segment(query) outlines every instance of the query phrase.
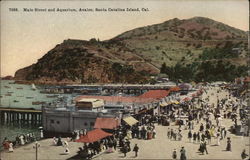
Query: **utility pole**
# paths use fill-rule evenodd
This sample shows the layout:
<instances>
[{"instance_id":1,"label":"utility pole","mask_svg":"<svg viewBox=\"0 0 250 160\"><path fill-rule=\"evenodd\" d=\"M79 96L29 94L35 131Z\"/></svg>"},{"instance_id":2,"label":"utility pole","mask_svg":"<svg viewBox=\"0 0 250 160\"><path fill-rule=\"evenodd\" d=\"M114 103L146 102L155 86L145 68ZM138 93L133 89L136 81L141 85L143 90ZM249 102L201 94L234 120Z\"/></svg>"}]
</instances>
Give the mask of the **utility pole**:
<instances>
[{"instance_id":1,"label":"utility pole","mask_svg":"<svg viewBox=\"0 0 250 160\"><path fill-rule=\"evenodd\" d=\"M34 146L33 147L35 150L36 148L36 160L38 160L38 149L40 146L40 144L36 141Z\"/></svg>"}]
</instances>

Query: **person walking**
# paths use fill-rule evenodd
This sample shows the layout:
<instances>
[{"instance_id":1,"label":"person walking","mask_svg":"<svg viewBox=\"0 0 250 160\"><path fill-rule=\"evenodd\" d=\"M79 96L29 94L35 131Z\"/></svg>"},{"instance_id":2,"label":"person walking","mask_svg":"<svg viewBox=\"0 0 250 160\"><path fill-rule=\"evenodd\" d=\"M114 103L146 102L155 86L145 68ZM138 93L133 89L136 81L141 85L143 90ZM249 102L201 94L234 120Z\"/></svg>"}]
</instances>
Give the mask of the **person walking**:
<instances>
[{"instance_id":1,"label":"person walking","mask_svg":"<svg viewBox=\"0 0 250 160\"><path fill-rule=\"evenodd\" d=\"M139 156L138 155L139 148L137 144L136 143L133 149L133 150L135 153L135 157Z\"/></svg>"},{"instance_id":2,"label":"person walking","mask_svg":"<svg viewBox=\"0 0 250 160\"><path fill-rule=\"evenodd\" d=\"M185 155L186 152L183 146L180 151L180 160L186 160L186 153Z\"/></svg>"},{"instance_id":3,"label":"person walking","mask_svg":"<svg viewBox=\"0 0 250 160\"><path fill-rule=\"evenodd\" d=\"M193 143L196 143L196 138L197 136L195 131L193 134Z\"/></svg>"},{"instance_id":4,"label":"person walking","mask_svg":"<svg viewBox=\"0 0 250 160\"><path fill-rule=\"evenodd\" d=\"M207 147L206 148L207 143L205 139L203 142L203 148L205 152L206 150L206 154L208 154Z\"/></svg>"},{"instance_id":5,"label":"person walking","mask_svg":"<svg viewBox=\"0 0 250 160\"><path fill-rule=\"evenodd\" d=\"M128 151L128 146L125 144L123 147L124 158L125 156L126 158L126 154Z\"/></svg>"},{"instance_id":6,"label":"person walking","mask_svg":"<svg viewBox=\"0 0 250 160\"><path fill-rule=\"evenodd\" d=\"M177 159L177 152L175 148L172 154L172 158L174 159Z\"/></svg>"}]
</instances>

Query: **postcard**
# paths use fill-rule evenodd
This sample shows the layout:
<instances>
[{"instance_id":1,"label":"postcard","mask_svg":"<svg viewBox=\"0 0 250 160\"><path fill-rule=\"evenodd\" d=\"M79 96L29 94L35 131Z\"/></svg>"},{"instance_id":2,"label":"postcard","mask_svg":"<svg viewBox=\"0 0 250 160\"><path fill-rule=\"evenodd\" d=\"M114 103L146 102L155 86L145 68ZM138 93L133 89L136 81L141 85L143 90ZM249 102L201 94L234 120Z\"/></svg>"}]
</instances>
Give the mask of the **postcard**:
<instances>
[{"instance_id":1,"label":"postcard","mask_svg":"<svg viewBox=\"0 0 250 160\"><path fill-rule=\"evenodd\" d=\"M249 145L250 111L248 94L249 80L249 36L249 2L245 0L120 0L97 0L69 1L65 0L49 1L31 1L2 0L1 5L1 45L0 138L1 143L0 152L0 160L63 159L159 159L249 159Z\"/></svg>"}]
</instances>

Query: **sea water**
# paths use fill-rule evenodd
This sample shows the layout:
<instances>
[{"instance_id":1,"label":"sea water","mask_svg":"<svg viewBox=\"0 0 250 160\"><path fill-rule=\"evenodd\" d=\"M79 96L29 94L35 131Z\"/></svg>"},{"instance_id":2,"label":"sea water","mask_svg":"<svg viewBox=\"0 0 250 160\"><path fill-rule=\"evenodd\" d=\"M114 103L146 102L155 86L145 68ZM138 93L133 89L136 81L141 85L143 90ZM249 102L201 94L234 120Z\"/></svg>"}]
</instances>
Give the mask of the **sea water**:
<instances>
[{"instance_id":1,"label":"sea water","mask_svg":"<svg viewBox=\"0 0 250 160\"><path fill-rule=\"evenodd\" d=\"M52 94L43 94L39 92L43 90L43 86L36 86L37 89L33 90L31 85L19 84L14 84L14 81L5 80L1 80L0 83L1 87L0 88L0 107L19 108L32 108L38 110L40 110L42 105L32 105L32 102L38 101L49 102L56 100L56 97L52 98L48 98L47 96ZM35 133L36 135L40 135L39 134L38 126L23 126L10 124L6 124L4 125L0 125L0 141L1 143L6 136L9 140L15 140L16 135L31 133Z\"/></svg>"}]
</instances>

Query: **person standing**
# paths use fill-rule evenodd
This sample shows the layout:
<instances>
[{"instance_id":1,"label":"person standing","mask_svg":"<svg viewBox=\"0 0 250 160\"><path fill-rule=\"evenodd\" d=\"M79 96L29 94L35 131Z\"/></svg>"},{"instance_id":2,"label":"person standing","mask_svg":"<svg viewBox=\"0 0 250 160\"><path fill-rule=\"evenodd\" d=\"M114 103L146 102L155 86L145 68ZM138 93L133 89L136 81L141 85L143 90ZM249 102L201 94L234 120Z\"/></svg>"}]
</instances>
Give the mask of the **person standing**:
<instances>
[{"instance_id":1,"label":"person standing","mask_svg":"<svg viewBox=\"0 0 250 160\"><path fill-rule=\"evenodd\" d=\"M135 157L139 156L138 155L139 147L137 145L136 143L133 149L133 150L135 153Z\"/></svg>"},{"instance_id":2,"label":"person standing","mask_svg":"<svg viewBox=\"0 0 250 160\"><path fill-rule=\"evenodd\" d=\"M211 144L211 136L210 131L207 135L208 144Z\"/></svg>"},{"instance_id":3,"label":"person standing","mask_svg":"<svg viewBox=\"0 0 250 160\"><path fill-rule=\"evenodd\" d=\"M192 138L192 134L191 130L189 130L188 135L189 142L191 142Z\"/></svg>"},{"instance_id":4,"label":"person standing","mask_svg":"<svg viewBox=\"0 0 250 160\"><path fill-rule=\"evenodd\" d=\"M177 159L177 152L175 148L172 154L172 158L174 159Z\"/></svg>"},{"instance_id":5,"label":"person standing","mask_svg":"<svg viewBox=\"0 0 250 160\"><path fill-rule=\"evenodd\" d=\"M197 136L197 140L199 144L200 141L200 132L198 132L196 136Z\"/></svg>"},{"instance_id":6,"label":"person standing","mask_svg":"<svg viewBox=\"0 0 250 160\"><path fill-rule=\"evenodd\" d=\"M227 145L226 149L227 151L231 151L231 140L229 136L227 139Z\"/></svg>"},{"instance_id":7,"label":"person standing","mask_svg":"<svg viewBox=\"0 0 250 160\"><path fill-rule=\"evenodd\" d=\"M186 160L186 156L185 152L186 152L183 146L180 151L180 160Z\"/></svg>"},{"instance_id":8,"label":"person standing","mask_svg":"<svg viewBox=\"0 0 250 160\"><path fill-rule=\"evenodd\" d=\"M217 132L217 145L220 146L220 132Z\"/></svg>"},{"instance_id":9,"label":"person standing","mask_svg":"<svg viewBox=\"0 0 250 160\"><path fill-rule=\"evenodd\" d=\"M13 143L11 141L9 144L9 152L13 152L14 151L13 147Z\"/></svg>"}]
</instances>

